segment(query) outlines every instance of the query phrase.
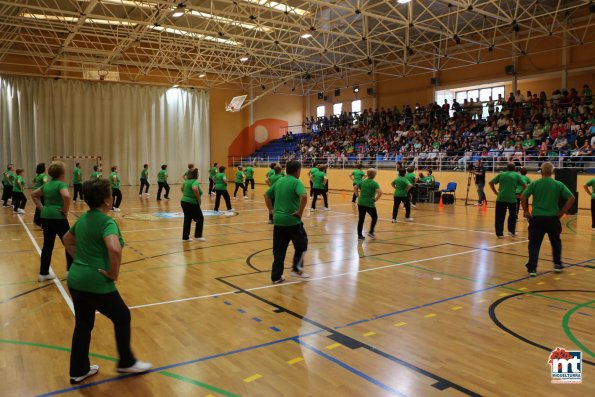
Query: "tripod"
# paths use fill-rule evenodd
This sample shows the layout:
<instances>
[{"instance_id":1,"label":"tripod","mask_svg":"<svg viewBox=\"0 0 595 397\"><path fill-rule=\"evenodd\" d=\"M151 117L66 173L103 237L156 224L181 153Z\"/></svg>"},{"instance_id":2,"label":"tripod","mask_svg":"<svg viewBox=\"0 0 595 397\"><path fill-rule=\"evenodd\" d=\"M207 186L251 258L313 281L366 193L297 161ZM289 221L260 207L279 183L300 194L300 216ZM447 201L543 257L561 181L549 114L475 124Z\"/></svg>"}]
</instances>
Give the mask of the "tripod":
<instances>
[{"instance_id":1,"label":"tripod","mask_svg":"<svg viewBox=\"0 0 595 397\"><path fill-rule=\"evenodd\" d=\"M471 169L468 173L468 178L467 185L465 202L465 206L469 205L468 204L468 200L471 183L472 179L474 180L475 179L475 175L473 171Z\"/></svg>"}]
</instances>

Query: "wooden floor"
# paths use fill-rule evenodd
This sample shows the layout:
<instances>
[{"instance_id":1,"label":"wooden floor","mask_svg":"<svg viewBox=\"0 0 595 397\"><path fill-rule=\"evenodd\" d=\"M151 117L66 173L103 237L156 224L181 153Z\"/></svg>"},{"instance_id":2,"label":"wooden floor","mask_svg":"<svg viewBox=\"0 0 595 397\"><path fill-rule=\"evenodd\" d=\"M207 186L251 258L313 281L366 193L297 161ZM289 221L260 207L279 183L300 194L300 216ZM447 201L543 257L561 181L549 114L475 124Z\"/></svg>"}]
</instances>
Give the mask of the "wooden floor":
<instances>
[{"instance_id":1,"label":"wooden floor","mask_svg":"<svg viewBox=\"0 0 595 397\"><path fill-rule=\"evenodd\" d=\"M152 214L180 211L179 188L174 185L170 202L137 197L136 188L124 188L122 212L115 215L126 241L124 264L118 287L132 311L134 352L140 359L154 363L155 371L143 376L121 377L114 371L115 343L110 322L98 314L92 341L93 361L101 366L100 374L81 386L71 387L68 381L69 350L74 317L57 283L36 281L42 232L32 224L33 205L28 204L26 216L16 217L7 209L0 210L0 321L0 396L62 395L121 396L529 396L595 395L595 243L588 211L563 219L564 262L571 266L561 274L552 273L551 251L546 237L536 278L528 278L525 270L527 222L520 220L518 238L497 239L493 232L494 209L423 204L413 211L414 223L390 223L392 197L386 195L379 206L380 219L375 240L357 244L355 207L344 193L330 195L330 212L313 212L303 219L310 241L305 263L311 280L288 279L284 285L270 285L272 226L267 224L261 186L246 200L233 201L238 216L206 217L205 242L182 243L180 218L160 218ZM583 382L580 386L550 384L549 351L557 347L583 351ZM51 265L62 279L65 272L64 252L58 241ZM77 204L70 223L87 208ZM202 210L213 208L214 198L206 198Z\"/></svg>"}]
</instances>

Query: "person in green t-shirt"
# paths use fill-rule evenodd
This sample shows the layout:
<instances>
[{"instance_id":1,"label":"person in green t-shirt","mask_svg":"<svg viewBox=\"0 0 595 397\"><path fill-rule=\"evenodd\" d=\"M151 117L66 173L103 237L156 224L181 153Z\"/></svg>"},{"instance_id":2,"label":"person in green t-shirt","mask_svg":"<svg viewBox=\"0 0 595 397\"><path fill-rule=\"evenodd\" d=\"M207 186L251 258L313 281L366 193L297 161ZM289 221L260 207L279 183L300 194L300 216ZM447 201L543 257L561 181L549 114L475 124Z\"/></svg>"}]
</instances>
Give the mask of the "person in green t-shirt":
<instances>
[{"instance_id":1,"label":"person in green t-shirt","mask_svg":"<svg viewBox=\"0 0 595 397\"><path fill-rule=\"evenodd\" d=\"M275 173L271 176L267 177L266 182L268 186L273 186L279 179L283 177L281 165L277 164L276 164L274 168ZM270 212L269 215L269 224L273 224L273 216ZM274 204L274 199L271 199L273 206Z\"/></svg>"},{"instance_id":2,"label":"person in green t-shirt","mask_svg":"<svg viewBox=\"0 0 595 397\"><path fill-rule=\"evenodd\" d=\"M93 171L90 176L90 180L92 180L102 178L102 170L99 166L95 165L94 167L93 165Z\"/></svg>"},{"instance_id":3,"label":"person in green t-shirt","mask_svg":"<svg viewBox=\"0 0 595 397\"><path fill-rule=\"evenodd\" d=\"M198 241L203 241L207 240L203 236L203 232L204 218L200 207L202 191L198 181L198 168L193 168L188 174L181 188L182 192L181 205L184 215L182 240L186 242L190 241L190 233L192 221L196 222L196 226L194 235L194 239Z\"/></svg>"},{"instance_id":4,"label":"person in green t-shirt","mask_svg":"<svg viewBox=\"0 0 595 397\"><path fill-rule=\"evenodd\" d=\"M391 182L391 186L394 190L393 208L392 215L392 223L396 223L397 219L398 211L401 203L403 203L405 207L406 214L405 215L405 220L409 222L414 221L411 217L410 192L413 186L409 178L406 177L407 170L403 168L398 170L398 175L396 179Z\"/></svg>"},{"instance_id":5,"label":"person in green t-shirt","mask_svg":"<svg viewBox=\"0 0 595 397\"><path fill-rule=\"evenodd\" d=\"M249 185L251 188L254 192L255 188L254 175L254 170L252 166L248 165L245 169L244 171L246 176L246 182L245 180L246 185L246 189L247 191Z\"/></svg>"},{"instance_id":6,"label":"person in green t-shirt","mask_svg":"<svg viewBox=\"0 0 595 397\"><path fill-rule=\"evenodd\" d=\"M57 161L53 161L48 168L48 173L51 179L33 192L31 195L32 199L36 206L40 211L40 218L43 229L43 246L40 261L40 269L38 281L54 280L55 275L49 273L51 261L56 235L63 241L64 236L68 231L70 226L67 218L71 202L68 186L64 181L65 175L65 166L63 162ZM70 254L66 251L67 270L69 270L73 260Z\"/></svg>"},{"instance_id":7,"label":"person in green t-shirt","mask_svg":"<svg viewBox=\"0 0 595 397\"><path fill-rule=\"evenodd\" d=\"M221 197L223 197L226 203L227 211L233 211L229 194L227 190L227 185L228 181L225 172L227 167L223 166L219 166L219 172L215 176L215 189L216 197L214 209L216 211L218 211L220 203Z\"/></svg>"},{"instance_id":8,"label":"person in green t-shirt","mask_svg":"<svg viewBox=\"0 0 595 397\"><path fill-rule=\"evenodd\" d=\"M189 175L191 171L195 168L194 165L195 164L189 163L186 171L183 176L183 180L189 179Z\"/></svg>"},{"instance_id":9,"label":"person in green t-shirt","mask_svg":"<svg viewBox=\"0 0 595 397\"><path fill-rule=\"evenodd\" d=\"M327 180L328 180L326 173L327 168L328 167L324 164L318 166L318 171L312 174L311 176L313 195L311 207L311 211L315 211L318 195L322 195L324 203L324 210L327 211L329 210L328 205L328 195L326 189Z\"/></svg>"},{"instance_id":10,"label":"person in green t-shirt","mask_svg":"<svg viewBox=\"0 0 595 397\"><path fill-rule=\"evenodd\" d=\"M238 171L236 172L235 179L235 184L234 197L233 195L234 200L237 200L237 191L241 188L243 192L243 198L245 199L249 198L247 196L246 186L244 183L245 175L243 171L243 166L238 166Z\"/></svg>"},{"instance_id":11,"label":"person in green t-shirt","mask_svg":"<svg viewBox=\"0 0 595 397\"><path fill-rule=\"evenodd\" d=\"M363 164L359 163L356 166L356 170L352 171L352 172L349 176L352 181L352 185L355 187L357 185L363 180L365 179L366 175L366 174L362 169L362 165ZM356 199L357 197L355 189L354 188L354 192L352 196L352 203L356 203Z\"/></svg>"},{"instance_id":12,"label":"person in green t-shirt","mask_svg":"<svg viewBox=\"0 0 595 397\"><path fill-rule=\"evenodd\" d=\"M501 173L497 175L489 182L489 186L496 196L495 223L495 230L497 238L503 238L504 226L505 217L508 210L508 232L509 236L516 236L516 231L517 213L516 194L517 188L525 189L527 185L523 180L520 174L515 171L516 167L514 163L507 163L507 171ZM499 191L496 190L495 185L499 184Z\"/></svg>"},{"instance_id":13,"label":"person in green t-shirt","mask_svg":"<svg viewBox=\"0 0 595 397\"><path fill-rule=\"evenodd\" d=\"M561 258L562 252L562 243L560 236L562 229L560 218L571 208L575 201L575 197L563 183L552 178L554 167L551 162L544 162L541 166L541 179L529 184L522 194L522 204L524 215L529 221L529 260L526 267L530 276L536 276L540 248L545 234L548 235L553 250L554 272L561 272L564 268ZM531 214L528 209L528 199L533 195L533 210ZM560 199L566 200L562 208L559 208Z\"/></svg>"},{"instance_id":14,"label":"person in green t-shirt","mask_svg":"<svg viewBox=\"0 0 595 397\"><path fill-rule=\"evenodd\" d=\"M521 185L517 185L517 187L515 193L517 197L517 206L516 210L517 214L517 220L518 218L518 214L520 210L521 206L521 195L524 189ZM524 167L522 167L519 172L520 172L521 178L523 181L525 185L529 185L531 183L531 179L527 176L528 170Z\"/></svg>"},{"instance_id":15,"label":"person in green t-shirt","mask_svg":"<svg viewBox=\"0 0 595 397\"><path fill-rule=\"evenodd\" d=\"M24 171L23 169L17 169L13 185L13 202L12 200L14 214L25 214L24 208L26 207L27 199L24 194L25 185L25 181L23 177Z\"/></svg>"},{"instance_id":16,"label":"person in green t-shirt","mask_svg":"<svg viewBox=\"0 0 595 397\"><path fill-rule=\"evenodd\" d=\"M416 208L416 203L418 194L417 193L417 186L416 188L417 177L414 172L415 168L413 167L409 167L405 170L407 171L405 178L407 178L411 185L411 189L409 191L409 197L410 205L412 208Z\"/></svg>"},{"instance_id":17,"label":"person in green t-shirt","mask_svg":"<svg viewBox=\"0 0 595 397\"><path fill-rule=\"evenodd\" d=\"M80 199L83 200L82 185L83 180L82 176L82 172L80 168L80 164L81 163L77 162L73 171L73 177L72 181L74 190L73 200L73 204L77 202L77 197L81 196L80 197Z\"/></svg>"},{"instance_id":18,"label":"person in green t-shirt","mask_svg":"<svg viewBox=\"0 0 595 397\"><path fill-rule=\"evenodd\" d=\"M149 188L150 186L148 174L148 168L149 168L148 164L144 164L140 176L140 184L141 182L139 193L139 197L143 197L143 187L145 190L144 195L149 197Z\"/></svg>"},{"instance_id":19,"label":"person in green t-shirt","mask_svg":"<svg viewBox=\"0 0 595 397\"><path fill-rule=\"evenodd\" d=\"M7 201L12 200L13 184L15 176L14 173L14 168L13 164L8 164L6 169L3 173L2 181L3 189L2 199L3 203L3 207L8 208L9 206Z\"/></svg>"},{"instance_id":20,"label":"person in green t-shirt","mask_svg":"<svg viewBox=\"0 0 595 397\"><path fill-rule=\"evenodd\" d=\"M48 182L48 177L46 173L46 168L45 163L39 163L36 167L36 175L33 181L34 185L31 190L34 191L39 188L43 185ZM34 224L41 228L40 216L41 212L36 206L33 220ZM44 199L42 196L41 201L44 205Z\"/></svg>"},{"instance_id":21,"label":"person in green t-shirt","mask_svg":"<svg viewBox=\"0 0 595 397\"><path fill-rule=\"evenodd\" d=\"M156 200L159 201L161 200L161 196L162 190L166 190L165 191L164 199L169 200L169 195L170 187L168 183L167 182L168 178L167 165L163 163L157 177L158 187L157 197Z\"/></svg>"},{"instance_id":22,"label":"person in green t-shirt","mask_svg":"<svg viewBox=\"0 0 595 397\"><path fill-rule=\"evenodd\" d=\"M375 180L377 172L374 168L367 169L367 178L361 178L354 188L354 192L358 198L358 221L357 230L358 240L361 241L365 240L363 233L363 227L366 214L369 214L371 218L371 223L368 235L371 239L375 239L375 235L374 231L378 218L377 210L375 204L383 194L379 184Z\"/></svg>"},{"instance_id":23,"label":"person in green t-shirt","mask_svg":"<svg viewBox=\"0 0 595 397\"><path fill-rule=\"evenodd\" d=\"M591 210L592 226L592 230L595 231L595 178L592 178L583 186L586 192L590 195L591 199Z\"/></svg>"},{"instance_id":24,"label":"person in green t-shirt","mask_svg":"<svg viewBox=\"0 0 595 397\"><path fill-rule=\"evenodd\" d=\"M287 176L281 178L268 188L264 196L269 213L273 214L274 227L273 236L273 252L274 258L272 266L271 279L274 285L281 283L286 280L283 276L285 258L290 240L295 250L291 275L295 277L304 278L310 277L303 270L303 258L308 246L308 238L302 222L303 212L307 203L307 195L305 187L299 179L302 167L300 161L290 160L286 166Z\"/></svg>"},{"instance_id":25,"label":"person in green t-shirt","mask_svg":"<svg viewBox=\"0 0 595 397\"><path fill-rule=\"evenodd\" d=\"M69 375L71 384L77 384L99 372L99 365L89 365L89 348L97 310L111 320L114 326L119 356L116 371L123 373L142 373L148 371L153 365L136 359L130 347L131 319L130 311L118 292L115 283L119 275L124 241L116 222L107 215L112 205L112 197L109 180L99 178L87 181L83 185L84 199L91 209L83 214L64 236L63 240L67 251L74 259L67 281L75 312L75 325L72 340Z\"/></svg>"},{"instance_id":26,"label":"person in green t-shirt","mask_svg":"<svg viewBox=\"0 0 595 397\"><path fill-rule=\"evenodd\" d=\"M120 206L122 199L122 194L120 189L121 185L120 178L118 172L118 166L111 166L111 174L109 175L109 179L111 186L112 190L113 202L112 211L116 212L120 212Z\"/></svg>"},{"instance_id":27,"label":"person in green t-shirt","mask_svg":"<svg viewBox=\"0 0 595 397\"><path fill-rule=\"evenodd\" d=\"M309 171L308 174L309 177L310 191L309 195L311 199L313 196L314 191L313 186L313 178L315 174L319 172L319 165L316 161L315 163L314 161L313 166Z\"/></svg>"},{"instance_id":28,"label":"person in green t-shirt","mask_svg":"<svg viewBox=\"0 0 595 397\"><path fill-rule=\"evenodd\" d=\"M218 165L218 163L214 163L213 167L210 169L209 176L209 191L208 193L210 196L214 194L215 182L215 177L217 173Z\"/></svg>"}]
</instances>

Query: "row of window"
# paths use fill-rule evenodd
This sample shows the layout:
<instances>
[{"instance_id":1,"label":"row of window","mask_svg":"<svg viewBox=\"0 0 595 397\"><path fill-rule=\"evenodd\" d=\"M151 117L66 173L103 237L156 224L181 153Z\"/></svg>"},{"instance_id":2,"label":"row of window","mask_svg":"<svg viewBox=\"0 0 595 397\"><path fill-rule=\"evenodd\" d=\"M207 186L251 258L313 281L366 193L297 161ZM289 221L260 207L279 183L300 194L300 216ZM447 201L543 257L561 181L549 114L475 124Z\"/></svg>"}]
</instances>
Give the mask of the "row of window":
<instances>
[{"instance_id":1,"label":"row of window","mask_svg":"<svg viewBox=\"0 0 595 397\"><path fill-rule=\"evenodd\" d=\"M353 113L357 113L361 112L361 100L356 100L351 102L351 112ZM333 111L332 115L340 115L342 112L342 107L343 103L335 103L337 104L333 104ZM326 116L326 105L322 105L317 107L317 117L322 117Z\"/></svg>"}]
</instances>

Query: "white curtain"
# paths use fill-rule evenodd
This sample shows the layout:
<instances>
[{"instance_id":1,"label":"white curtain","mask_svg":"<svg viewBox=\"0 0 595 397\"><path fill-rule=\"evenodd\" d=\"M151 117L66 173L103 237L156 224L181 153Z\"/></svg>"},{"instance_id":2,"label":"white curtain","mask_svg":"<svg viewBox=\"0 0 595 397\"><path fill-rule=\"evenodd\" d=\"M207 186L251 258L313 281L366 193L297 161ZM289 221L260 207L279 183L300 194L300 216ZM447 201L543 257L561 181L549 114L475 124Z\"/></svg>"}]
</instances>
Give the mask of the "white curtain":
<instances>
[{"instance_id":1,"label":"white curtain","mask_svg":"<svg viewBox=\"0 0 595 397\"><path fill-rule=\"evenodd\" d=\"M0 167L4 168L7 163L14 163L16 167L25 169L27 182L33 178L36 163L43 162L49 165L52 156L83 155L102 155L104 178L113 164L119 166L122 184L139 184L140 172L143 164L148 162L150 169L150 182L156 184L156 175L162 163L168 164L169 183L179 183L188 163L194 163L199 170L201 180L206 181L210 160L209 117L209 93L201 90L61 80L0 76ZM66 181L70 182L71 170L67 170Z\"/></svg>"}]
</instances>

